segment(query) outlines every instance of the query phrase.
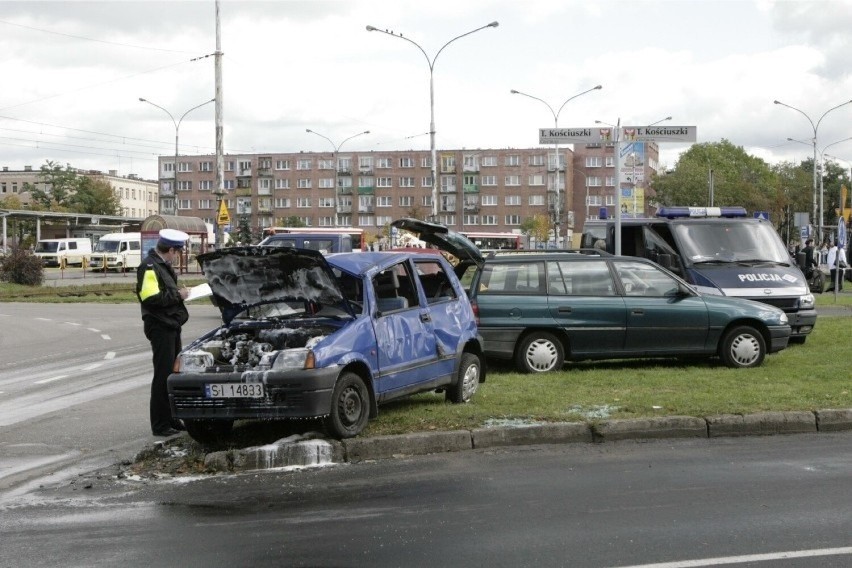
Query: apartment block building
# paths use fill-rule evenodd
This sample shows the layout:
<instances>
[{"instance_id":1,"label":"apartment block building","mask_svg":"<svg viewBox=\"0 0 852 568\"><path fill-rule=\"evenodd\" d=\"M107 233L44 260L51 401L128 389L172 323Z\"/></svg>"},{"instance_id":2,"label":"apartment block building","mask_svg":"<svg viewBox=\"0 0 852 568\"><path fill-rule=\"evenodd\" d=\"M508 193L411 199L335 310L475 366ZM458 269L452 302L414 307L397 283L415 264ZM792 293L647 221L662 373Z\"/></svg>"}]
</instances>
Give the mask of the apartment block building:
<instances>
[{"instance_id":1,"label":"apartment block building","mask_svg":"<svg viewBox=\"0 0 852 568\"><path fill-rule=\"evenodd\" d=\"M119 199L124 217L140 219L159 212L158 181L144 180L134 175L118 176L116 170L110 170L107 174L97 170L78 170L76 175L89 177L93 179L103 181L109 184ZM10 196L17 196L24 208L29 208L31 200L30 194L26 187L31 186L38 189L45 190L49 189L40 176L40 169L34 169L30 166L26 166L21 170L12 170L4 166L0 172L0 199Z\"/></svg>"},{"instance_id":2,"label":"apartment block building","mask_svg":"<svg viewBox=\"0 0 852 568\"><path fill-rule=\"evenodd\" d=\"M432 216L433 202L430 152L426 150L398 150L394 151L269 153L225 156L224 193L220 196L216 190L216 160L214 155L179 156L176 168L174 155L158 157L160 213L194 216L214 224L221 196L233 222L247 216L251 227L257 229L284 224L285 219L296 217L307 227L352 226L376 234L392 220L406 216L426 219ZM589 215L597 219L600 210L590 204L614 202L615 189L614 144L560 148L558 164L553 148L442 150L437 153L437 221L459 231L520 232L521 224L529 217L542 214L561 221L561 235L571 237ZM633 153L632 166L642 169L642 179L649 179L651 160ZM653 164L658 159L654 148Z\"/></svg>"}]
</instances>

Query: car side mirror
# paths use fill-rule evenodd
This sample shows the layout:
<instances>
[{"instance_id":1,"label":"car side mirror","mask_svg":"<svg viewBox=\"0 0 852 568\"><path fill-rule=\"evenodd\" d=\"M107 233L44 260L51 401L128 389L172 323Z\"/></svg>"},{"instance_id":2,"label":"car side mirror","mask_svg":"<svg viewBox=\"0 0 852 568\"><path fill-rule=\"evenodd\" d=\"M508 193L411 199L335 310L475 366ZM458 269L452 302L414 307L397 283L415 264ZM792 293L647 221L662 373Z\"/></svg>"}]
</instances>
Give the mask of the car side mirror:
<instances>
[{"instance_id":1,"label":"car side mirror","mask_svg":"<svg viewBox=\"0 0 852 568\"><path fill-rule=\"evenodd\" d=\"M672 256L669 254L659 254L657 261L661 266L671 271L672 265Z\"/></svg>"}]
</instances>

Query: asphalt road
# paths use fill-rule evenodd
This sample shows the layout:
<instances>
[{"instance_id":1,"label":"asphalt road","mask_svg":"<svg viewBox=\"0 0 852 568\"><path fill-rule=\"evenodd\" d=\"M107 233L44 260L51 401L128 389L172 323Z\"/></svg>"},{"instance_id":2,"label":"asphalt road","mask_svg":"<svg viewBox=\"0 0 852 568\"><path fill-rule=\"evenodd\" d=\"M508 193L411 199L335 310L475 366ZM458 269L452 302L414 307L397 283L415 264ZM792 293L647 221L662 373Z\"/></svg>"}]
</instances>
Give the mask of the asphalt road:
<instances>
[{"instance_id":1,"label":"asphalt road","mask_svg":"<svg viewBox=\"0 0 852 568\"><path fill-rule=\"evenodd\" d=\"M562 445L484 450L395 459L291 472L266 472L174 482L147 483L90 477L30 495L28 500L0 509L0 566L201 566L467 566L516 567L533 566L682 568L701 566L845 567L852 565L852 495L848 490L852 468L852 433L765 437Z\"/></svg>"}]
</instances>

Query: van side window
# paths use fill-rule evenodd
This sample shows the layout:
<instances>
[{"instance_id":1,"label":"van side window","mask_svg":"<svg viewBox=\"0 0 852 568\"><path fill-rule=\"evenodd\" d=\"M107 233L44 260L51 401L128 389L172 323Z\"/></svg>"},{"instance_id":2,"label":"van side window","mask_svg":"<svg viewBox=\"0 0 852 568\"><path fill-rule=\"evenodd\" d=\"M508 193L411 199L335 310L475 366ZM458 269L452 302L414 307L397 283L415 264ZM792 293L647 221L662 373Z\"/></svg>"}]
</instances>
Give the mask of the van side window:
<instances>
[{"instance_id":1,"label":"van side window","mask_svg":"<svg viewBox=\"0 0 852 568\"><path fill-rule=\"evenodd\" d=\"M133 240L135 241L130 241L130 250L141 250L141 241L137 241Z\"/></svg>"},{"instance_id":2,"label":"van side window","mask_svg":"<svg viewBox=\"0 0 852 568\"><path fill-rule=\"evenodd\" d=\"M566 294L577 296L608 296L615 295L615 288L612 277L606 262L592 260L588 261L579 261L551 263L557 264L563 277Z\"/></svg>"},{"instance_id":3,"label":"van side window","mask_svg":"<svg viewBox=\"0 0 852 568\"><path fill-rule=\"evenodd\" d=\"M545 267L542 261L520 262L486 264L483 269L479 285L479 294L545 294Z\"/></svg>"}]
</instances>

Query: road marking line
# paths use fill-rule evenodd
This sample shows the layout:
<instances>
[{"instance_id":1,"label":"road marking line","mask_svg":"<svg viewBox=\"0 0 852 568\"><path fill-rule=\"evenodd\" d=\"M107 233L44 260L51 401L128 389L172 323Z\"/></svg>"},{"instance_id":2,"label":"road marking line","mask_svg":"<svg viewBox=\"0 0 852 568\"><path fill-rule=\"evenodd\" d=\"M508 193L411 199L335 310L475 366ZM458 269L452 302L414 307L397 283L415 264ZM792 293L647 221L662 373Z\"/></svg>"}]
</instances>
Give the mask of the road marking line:
<instances>
[{"instance_id":1,"label":"road marking line","mask_svg":"<svg viewBox=\"0 0 852 568\"><path fill-rule=\"evenodd\" d=\"M101 366L103 366L102 365L101 361L97 363L91 364L81 368L81 371L87 371L92 370Z\"/></svg>"},{"instance_id":2,"label":"road marking line","mask_svg":"<svg viewBox=\"0 0 852 568\"><path fill-rule=\"evenodd\" d=\"M36 320L43 321L53 321L49 318L47 318L37 317Z\"/></svg>"},{"instance_id":3,"label":"road marking line","mask_svg":"<svg viewBox=\"0 0 852 568\"><path fill-rule=\"evenodd\" d=\"M110 336L106 334L103 334L101 335L102 339L107 340L111 340L111 338Z\"/></svg>"},{"instance_id":4,"label":"road marking line","mask_svg":"<svg viewBox=\"0 0 852 568\"><path fill-rule=\"evenodd\" d=\"M801 558L852 554L852 547L819 549L748 555L668 562L627 566L623 566L618 568L693 568L731 564L739 564L753 562L773 561L783 559Z\"/></svg>"},{"instance_id":5,"label":"road marking line","mask_svg":"<svg viewBox=\"0 0 852 568\"><path fill-rule=\"evenodd\" d=\"M43 384L59 380L68 377L68 375L61 375L38 381L35 382L35 384Z\"/></svg>"},{"instance_id":6,"label":"road marking line","mask_svg":"<svg viewBox=\"0 0 852 568\"><path fill-rule=\"evenodd\" d=\"M87 328L88 330L93 332L96 333L100 333L100 331L99 329L91 328Z\"/></svg>"},{"instance_id":7,"label":"road marking line","mask_svg":"<svg viewBox=\"0 0 852 568\"><path fill-rule=\"evenodd\" d=\"M81 326L82 324L74 322L70 322L66 321L67 322L62 322L68 325L77 326Z\"/></svg>"},{"instance_id":8,"label":"road marking line","mask_svg":"<svg viewBox=\"0 0 852 568\"><path fill-rule=\"evenodd\" d=\"M107 352L104 358L106 360L110 360L115 358L116 354L117 353L113 352L109 351L111 352Z\"/></svg>"}]
</instances>

